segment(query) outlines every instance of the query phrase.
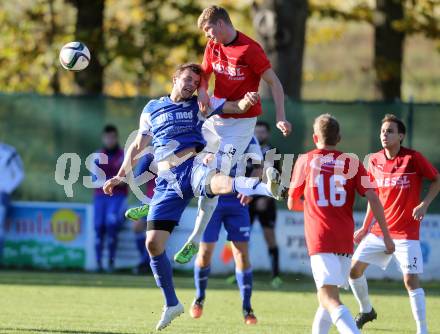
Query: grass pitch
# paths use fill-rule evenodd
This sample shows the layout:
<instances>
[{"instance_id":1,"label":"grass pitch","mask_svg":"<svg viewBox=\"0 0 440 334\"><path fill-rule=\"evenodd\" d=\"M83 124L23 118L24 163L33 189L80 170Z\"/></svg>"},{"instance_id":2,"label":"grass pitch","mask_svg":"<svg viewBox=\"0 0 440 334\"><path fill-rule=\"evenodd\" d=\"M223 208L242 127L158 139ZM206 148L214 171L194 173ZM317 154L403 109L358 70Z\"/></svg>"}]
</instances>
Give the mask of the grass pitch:
<instances>
[{"instance_id":1,"label":"grass pitch","mask_svg":"<svg viewBox=\"0 0 440 334\"><path fill-rule=\"evenodd\" d=\"M160 316L162 305L162 296L151 275L146 277L123 275L103 275L76 273L55 273L8 271L0 271L0 333L23 334L35 333L94 334L102 333L115 334L155 333L154 328ZM254 286L253 304L259 323L255 326L245 326L242 319L239 293L235 286L228 285L223 278L210 278L203 318L196 320L191 319L187 313L194 294L192 278L185 274L174 278L179 298L185 307L185 313L162 333L207 333L211 334L250 333L310 333L313 319L317 304L313 282L310 278L299 276L286 276L284 286L279 290L273 290L268 283L268 275L256 275ZM378 320L365 326L363 333L415 333L415 325L412 317L407 294L400 282L381 282L370 282L371 300L378 313ZM440 283L424 283L427 299L428 321L431 334L435 333L440 334ZM353 313L357 313L357 306L352 294L344 292L341 298ZM334 327L330 333L337 333Z\"/></svg>"}]
</instances>

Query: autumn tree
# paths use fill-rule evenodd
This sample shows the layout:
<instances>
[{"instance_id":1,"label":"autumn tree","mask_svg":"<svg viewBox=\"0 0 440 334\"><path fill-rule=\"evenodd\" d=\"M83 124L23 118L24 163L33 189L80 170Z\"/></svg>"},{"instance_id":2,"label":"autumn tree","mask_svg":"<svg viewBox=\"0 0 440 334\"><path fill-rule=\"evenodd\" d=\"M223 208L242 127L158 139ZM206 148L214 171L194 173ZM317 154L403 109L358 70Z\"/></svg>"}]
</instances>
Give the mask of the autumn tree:
<instances>
[{"instance_id":1,"label":"autumn tree","mask_svg":"<svg viewBox=\"0 0 440 334\"><path fill-rule=\"evenodd\" d=\"M101 58L106 51L104 40L104 32L103 25L105 0L68 0L77 9L75 29L75 40L85 43L89 49L92 55L90 63L86 71L76 72L75 80L79 87L81 93L94 94L102 94L104 85L104 65Z\"/></svg>"},{"instance_id":2,"label":"autumn tree","mask_svg":"<svg viewBox=\"0 0 440 334\"><path fill-rule=\"evenodd\" d=\"M306 22L308 14L308 9L307 0L286 0L282 1L266 0L261 4L253 3L253 24L259 40L260 40L271 62L273 69L277 74L284 88L286 94L294 99L301 99L302 74L303 58L305 46ZM262 95L267 97L271 96L268 85L263 85Z\"/></svg>"},{"instance_id":3,"label":"autumn tree","mask_svg":"<svg viewBox=\"0 0 440 334\"><path fill-rule=\"evenodd\" d=\"M362 0L351 2L351 6L347 6L344 2L334 1L311 0L311 13L318 13L322 17L330 17L338 20L364 22L370 23L374 29L374 65L376 81L377 95L378 99L388 101L401 98L402 66L404 55L404 44L405 36L420 33L438 42L440 51L440 2L433 0L376 0L376 6L372 7L368 1Z\"/></svg>"},{"instance_id":4,"label":"autumn tree","mask_svg":"<svg viewBox=\"0 0 440 334\"><path fill-rule=\"evenodd\" d=\"M196 27L196 21L201 9L196 0L32 0L17 2L5 0L0 0L0 82L0 91L31 91L45 94L62 93L104 94L117 95L160 94L168 89L169 76L178 62L199 60L203 50L201 36ZM77 74L73 81L73 73L62 69L58 60L58 54L62 45L73 40L79 40L85 43L91 51L91 63L87 69Z\"/></svg>"}]
</instances>

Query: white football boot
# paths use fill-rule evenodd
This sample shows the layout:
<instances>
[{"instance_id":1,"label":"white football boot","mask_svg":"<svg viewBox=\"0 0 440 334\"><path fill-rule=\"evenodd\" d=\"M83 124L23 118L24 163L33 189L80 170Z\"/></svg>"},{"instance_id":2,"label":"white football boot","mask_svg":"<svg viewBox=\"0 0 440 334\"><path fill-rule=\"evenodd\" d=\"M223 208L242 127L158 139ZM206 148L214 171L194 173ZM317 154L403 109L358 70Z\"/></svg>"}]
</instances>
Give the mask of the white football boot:
<instances>
[{"instance_id":1,"label":"white football boot","mask_svg":"<svg viewBox=\"0 0 440 334\"><path fill-rule=\"evenodd\" d=\"M279 201L285 198L287 188L281 184L281 176L279 172L273 167L269 167L266 171L267 182L266 184L269 191L275 199Z\"/></svg>"},{"instance_id":2,"label":"white football boot","mask_svg":"<svg viewBox=\"0 0 440 334\"><path fill-rule=\"evenodd\" d=\"M177 305L168 307L164 306L161 318L156 327L156 330L160 331L161 330L168 326L173 320L179 316L184 312L184 308L180 301Z\"/></svg>"}]
</instances>

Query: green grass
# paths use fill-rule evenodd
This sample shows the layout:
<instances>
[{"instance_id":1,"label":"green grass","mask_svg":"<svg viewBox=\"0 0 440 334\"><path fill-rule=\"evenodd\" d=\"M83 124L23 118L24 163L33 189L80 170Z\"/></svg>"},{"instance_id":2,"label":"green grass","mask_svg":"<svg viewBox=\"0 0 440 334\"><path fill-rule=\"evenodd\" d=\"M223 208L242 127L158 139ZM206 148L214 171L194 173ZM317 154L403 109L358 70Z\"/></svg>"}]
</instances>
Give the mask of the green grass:
<instances>
[{"instance_id":1,"label":"green grass","mask_svg":"<svg viewBox=\"0 0 440 334\"><path fill-rule=\"evenodd\" d=\"M93 274L4 271L0 273L0 333L61 333L120 334L153 333L155 325L160 316L162 304L162 297L152 278L124 275L97 275ZM309 333L317 303L313 284L310 278L299 276L287 276L285 285L281 290L275 291L270 288L267 275L256 275L253 303L259 322L257 326L247 327L242 322L239 294L235 287L226 284L224 278L211 278L203 317L198 320L191 319L187 312L194 294L192 278L185 274L175 278L178 296L185 306L186 313L176 320L163 332L168 333L207 333L211 334L248 333ZM407 295L400 282L376 282L370 284L371 299L379 315L378 320L368 326L362 333L414 333L415 331ZM424 284L427 295L428 322L432 333L440 333L440 284L432 282ZM342 299L349 307L353 313L358 311L352 294L343 293ZM333 328L331 333L337 332Z\"/></svg>"}]
</instances>

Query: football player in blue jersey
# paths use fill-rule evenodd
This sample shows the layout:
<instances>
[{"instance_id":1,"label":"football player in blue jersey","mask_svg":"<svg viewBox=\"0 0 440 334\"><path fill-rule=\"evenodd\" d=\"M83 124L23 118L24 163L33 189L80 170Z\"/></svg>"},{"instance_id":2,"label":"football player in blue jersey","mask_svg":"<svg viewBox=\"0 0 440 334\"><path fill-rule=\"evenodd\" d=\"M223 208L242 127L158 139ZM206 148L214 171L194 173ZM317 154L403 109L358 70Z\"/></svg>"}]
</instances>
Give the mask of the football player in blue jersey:
<instances>
[{"instance_id":1,"label":"football player in blue jersey","mask_svg":"<svg viewBox=\"0 0 440 334\"><path fill-rule=\"evenodd\" d=\"M124 182L144 150L151 141L154 149L154 154L158 167L158 174L155 191L147 218L147 235L146 246L150 256L150 266L158 287L162 290L165 300L162 316L155 329L161 330L170 324L172 320L183 313L183 306L178 300L174 289L171 264L165 252L166 243L173 229L177 225L184 210L194 196L202 196L211 197L224 194L265 195L280 199L286 189L281 185L279 173L274 169L267 169L268 183L262 183L258 179L241 176L232 177L223 174L203 163L204 157L198 154L206 144L200 129L206 117L198 109L197 97L193 96L200 83L201 67L196 64L186 64L178 67L173 77L173 88L171 94L158 99L149 101L141 114L139 130L136 139L128 148L122 165L116 176L110 179L104 184L103 189L106 194L112 195L114 187ZM249 92L239 101L226 101L222 99L212 99L210 115L222 113L242 113L257 103L259 98L257 93Z\"/></svg>"},{"instance_id":2,"label":"football player in blue jersey","mask_svg":"<svg viewBox=\"0 0 440 334\"><path fill-rule=\"evenodd\" d=\"M233 194L219 196L218 204L210 220L202 237L198 254L194 266L194 278L196 290L196 296L191 306L190 313L191 317L198 318L202 316L205 299L205 293L211 268L211 261L214 250L219 237L220 230L223 225L227 233L227 240L231 242L232 249L235 265L235 276L242 300L242 308L245 324L252 325L257 323L257 319L251 306L251 301L253 278L248 249L251 227L250 215L246 200ZM254 136L245 151L245 154L236 166L231 170L231 175L244 175L244 169L248 169L246 176L253 170L258 172L251 175L259 174L262 170L259 166L263 160L263 154L256 138ZM252 164L251 168L246 168L251 158ZM258 163L257 169L253 165Z\"/></svg>"}]
</instances>

